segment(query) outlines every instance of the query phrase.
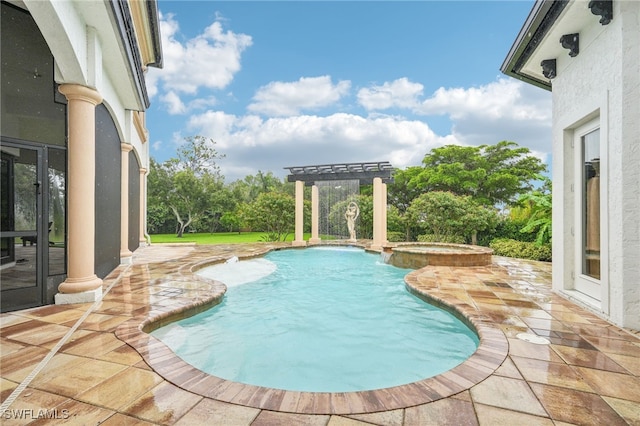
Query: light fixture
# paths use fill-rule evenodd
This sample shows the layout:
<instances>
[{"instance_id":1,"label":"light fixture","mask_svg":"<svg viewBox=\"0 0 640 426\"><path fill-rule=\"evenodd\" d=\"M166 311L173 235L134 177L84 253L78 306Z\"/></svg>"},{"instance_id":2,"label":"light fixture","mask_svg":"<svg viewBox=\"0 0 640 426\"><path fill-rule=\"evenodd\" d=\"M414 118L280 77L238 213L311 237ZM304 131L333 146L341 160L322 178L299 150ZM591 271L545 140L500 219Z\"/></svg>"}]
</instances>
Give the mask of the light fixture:
<instances>
[{"instance_id":1,"label":"light fixture","mask_svg":"<svg viewBox=\"0 0 640 426\"><path fill-rule=\"evenodd\" d=\"M572 34L565 34L560 38L560 42L563 48L569 49L569 56L574 57L578 55L579 51L579 33L574 33Z\"/></svg>"},{"instance_id":2,"label":"light fixture","mask_svg":"<svg viewBox=\"0 0 640 426\"><path fill-rule=\"evenodd\" d=\"M607 25L612 21L613 17L613 0L591 0L588 5L589 9L591 10L592 14L601 16L599 23L603 25Z\"/></svg>"},{"instance_id":3,"label":"light fixture","mask_svg":"<svg viewBox=\"0 0 640 426\"><path fill-rule=\"evenodd\" d=\"M556 59L548 59L541 62L542 72L545 77L549 79L552 79L556 77Z\"/></svg>"}]
</instances>

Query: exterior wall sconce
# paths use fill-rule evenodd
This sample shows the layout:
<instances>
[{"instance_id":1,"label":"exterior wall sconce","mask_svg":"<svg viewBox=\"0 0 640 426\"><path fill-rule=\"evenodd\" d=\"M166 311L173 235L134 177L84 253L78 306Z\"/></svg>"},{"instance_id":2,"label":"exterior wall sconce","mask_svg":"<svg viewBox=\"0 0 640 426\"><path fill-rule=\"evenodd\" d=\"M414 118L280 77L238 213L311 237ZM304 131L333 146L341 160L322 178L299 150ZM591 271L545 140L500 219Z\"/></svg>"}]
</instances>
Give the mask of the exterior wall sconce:
<instances>
[{"instance_id":1,"label":"exterior wall sconce","mask_svg":"<svg viewBox=\"0 0 640 426\"><path fill-rule=\"evenodd\" d=\"M544 60L541 62L542 72L545 77L549 79L552 79L556 77L556 59L547 59L549 60Z\"/></svg>"},{"instance_id":2,"label":"exterior wall sconce","mask_svg":"<svg viewBox=\"0 0 640 426\"><path fill-rule=\"evenodd\" d=\"M579 33L572 34L565 34L560 38L560 42L563 48L569 49L569 57L576 57L579 53Z\"/></svg>"},{"instance_id":3,"label":"exterior wall sconce","mask_svg":"<svg viewBox=\"0 0 640 426\"><path fill-rule=\"evenodd\" d=\"M589 9L591 10L592 14L601 16L599 23L603 25L607 25L612 21L613 17L613 0L591 0L588 5Z\"/></svg>"}]
</instances>

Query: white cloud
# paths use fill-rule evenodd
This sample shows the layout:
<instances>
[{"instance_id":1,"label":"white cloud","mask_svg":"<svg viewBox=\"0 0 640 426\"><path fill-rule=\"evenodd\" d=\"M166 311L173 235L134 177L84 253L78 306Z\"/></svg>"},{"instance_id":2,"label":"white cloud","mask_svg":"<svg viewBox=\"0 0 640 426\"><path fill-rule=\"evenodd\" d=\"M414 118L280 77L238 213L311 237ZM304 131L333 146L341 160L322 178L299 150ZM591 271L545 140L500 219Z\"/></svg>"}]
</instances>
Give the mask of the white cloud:
<instances>
[{"instance_id":1,"label":"white cloud","mask_svg":"<svg viewBox=\"0 0 640 426\"><path fill-rule=\"evenodd\" d=\"M502 77L494 81L478 87L462 88L439 88L428 98L421 101L423 86L403 78L377 86L361 89L358 93L359 103L369 110L403 109L422 116L446 115L452 123L451 134L458 142L469 145L494 144L502 140L511 140L540 154L551 151L551 98L550 93L542 89L528 85L514 79Z\"/></svg>"},{"instance_id":2,"label":"white cloud","mask_svg":"<svg viewBox=\"0 0 640 426\"><path fill-rule=\"evenodd\" d=\"M426 115L443 114L449 116L452 124L451 131L438 136L429 126L428 119L411 119L401 115L372 114L367 117L354 114L336 113L327 116L305 115L276 116L268 118L255 114L240 116L212 110L190 116L186 127L190 134L200 134L217 141L216 149L227 157L219 162L228 182L261 171L271 171L280 176L287 174L283 167L301 165L369 161L390 161L395 167L402 168L420 164L423 157L433 148L447 144L473 145L494 144L502 140L509 140L529 148L535 155L546 161L551 148L550 121L551 105L550 94L546 91L525 85L515 80L499 79L484 86L471 88L439 89L428 100L417 100L422 86L402 78L377 87L387 89L392 96L383 101L377 95L381 90L362 92L360 99L378 107L385 105L415 109ZM277 83L263 88L271 97L270 112L290 110L290 114L304 107L311 108L314 104L299 100L297 90L310 95L312 87L323 87L325 92L340 93L339 85L333 85L328 77L303 79L295 83Z\"/></svg>"},{"instance_id":3,"label":"white cloud","mask_svg":"<svg viewBox=\"0 0 640 426\"><path fill-rule=\"evenodd\" d=\"M218 151L227 157L218 163L229 182L248 174L255 174L258 170L269 171L282 176L287 173L282 168L289 166L346 162L377 161L390 161L396 168L419 164L425 154L433 148L449 143L458 143L453 136L441 137L435 134L426 123L414 120L399 119L395 117L381 117L367 118L351 114L338 113L325 117L309 115L263 119L257 116L238 117L218 111L210 111L191 117L188 127L195 134L202 134L215 140Z\"/></svg>"},{"instance_id":4,"label":"white cloud","mask_svg":"<svg viewBox=\"0 0 640 426\"><path fill-rule=\"evenodd\" d=\"M178 101L181 95L187 94L194 95L202 88L215 89L223 89L231 83L236 73L240 71L241 65L240 61L242 52L252 45L252 38L244 34L238 34L224 30L220 21L213 22L200 34L190 39L182 41L179 26L173 15L161 16L160 25L164 64L164 69L149 68L146 78L150 98L161 92L168 92L163 98L170 111L180 109Z\"/></svg>"},{"instance_id":5,"label":"white cloud","mask_svg":"<svg viewBox=\"0 0 640 426\"><path fill-rule=\"evenodd\" d=\"M480 87L464 88L438 88L431 98L427 99L416 108L416 112L427 115L442 114L447 114L453 119L459 119L471 116L480 116L490 119L500 119L509 118L519 120L538 120L542 119L546 120L550 119L550 108L540 108L539 104L530 102L530 99L524 99L522 95L527 85L514 79L500 78L496 81ZM535 90L546 93L541 89Z\"/></svg>"},{"instance_id":6,"label":"white cloud","mask_svg":"<svg viewBox=\"0 0 640 426\"><path fill-rule=\"evenodd\" d=\"M551 152L551 98L550 93L542 89L525 84L514 79L501 78L484 86L467 88L438 89L431 98L427 99L415 111L426 115L447 114L453 123L452 134L463 143L471 145L494 144L502 140L510 140L539 153Z\"/></svg>"},{"instance_id":7,"label":"white cloud","mask_svg":"<svg viewBox=\"0 0 640 426\"><path fill-rule=\"evenodd\" d=\"M418 103L418 97L422 96L424 86L419 83L412 83L405 76L392 82L385 82L383 85L360 89L357 95L359 103L367 110L382 110L392 108L414 108Z\"/></svg>"},{"instance_id":8,"label":"white cloud","mask_svg":"<svg viewBox=\"0 0 640 426\"><path fill-rule=\"evenodd\" d=\"M173 115L178 114L182 114L186 112L187 108L181 100L179 96L173 91L170 91L160 97L160 100L164 103L167 108L168 112Z\"/></svg>"},{"instance_id":9,"label":"white cloud","mask_svg":"<svg viewBox=\"0 0 640 426\"><path fill-rule=\"evenodd\" d=\"M165 106L168 113L172 115L176 115L185 114L189 112L206 109L217 104L217 101L215 97L203 98L197 98L185 104L179 96L174 91L170 91L160 96L160 100Z\"/></svg>"},{"instance_id":10,"label":"white cloud","mask_svg":"<svg viewBox=\"0 0 640 426\"><path fill-rule=\"evenodd\" d=\"M287 116L296 115L304 111L313 111L334 104L349 92L351 85L350 81L340 81L334 85L329 75L317 77L303 77L294 82L272 82L258 89L251 104L247 108L250 112L262 114L269 116Z\"/></svg>"}]
</instances>

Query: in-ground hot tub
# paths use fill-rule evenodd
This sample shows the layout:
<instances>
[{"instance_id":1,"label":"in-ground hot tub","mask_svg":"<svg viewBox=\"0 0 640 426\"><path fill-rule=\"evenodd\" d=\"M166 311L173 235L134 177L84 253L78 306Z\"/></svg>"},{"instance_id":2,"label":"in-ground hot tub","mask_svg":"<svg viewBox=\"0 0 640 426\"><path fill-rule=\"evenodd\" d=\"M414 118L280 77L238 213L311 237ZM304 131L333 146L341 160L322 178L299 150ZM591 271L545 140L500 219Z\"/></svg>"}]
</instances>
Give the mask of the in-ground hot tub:
<instances>
[{"instance_id":1,"label":"in-ground hot tub","mask_svg":"<svg viewBox=\"0 0 640 426\"><path fill-rule=\"evenodd\" d=\"M489 248L480 246L460 244L436 243L408 243L385 249L386 253L390 248L391 254L387 262L395 267L418 269L429 265L434 266L454 266L458 267L481 266L491 265L493 250Z\"/></svg>"}]
</instances>

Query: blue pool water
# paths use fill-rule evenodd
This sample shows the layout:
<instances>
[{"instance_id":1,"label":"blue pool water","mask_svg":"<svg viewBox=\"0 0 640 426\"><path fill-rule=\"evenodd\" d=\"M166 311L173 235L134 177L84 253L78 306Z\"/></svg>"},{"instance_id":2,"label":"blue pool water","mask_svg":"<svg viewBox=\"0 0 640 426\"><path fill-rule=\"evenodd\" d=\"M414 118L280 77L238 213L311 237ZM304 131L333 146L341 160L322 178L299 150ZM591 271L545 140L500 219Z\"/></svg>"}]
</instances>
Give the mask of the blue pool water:
<instances>
[{"instance_id":1,"label":"blue pool water","mask_svg":"<svg viewBox=\"0 0 640 426\"><path fill-rule=\"evenodd\" d=\"M439 374L463 362L476 350L478 343L477 335L454 316L419 299L406 290L403 278L410 270L402 269L380 262L379 256L354 248L317 247L300 250L283 250L266 254L259 269L264 270L264 262L273 263L267 275L255 281L229 287L222 303L207 311L160 328L152 333L188 363L212 375L242 383L289 390L319 392L340 392L379 389L413 382ZM242 261L235 264L239 275L246 274L252 264ZM215 267L203 273L215 277ZM225 265L225 275L232 265Z\"/></svg>"}]
</instances>

